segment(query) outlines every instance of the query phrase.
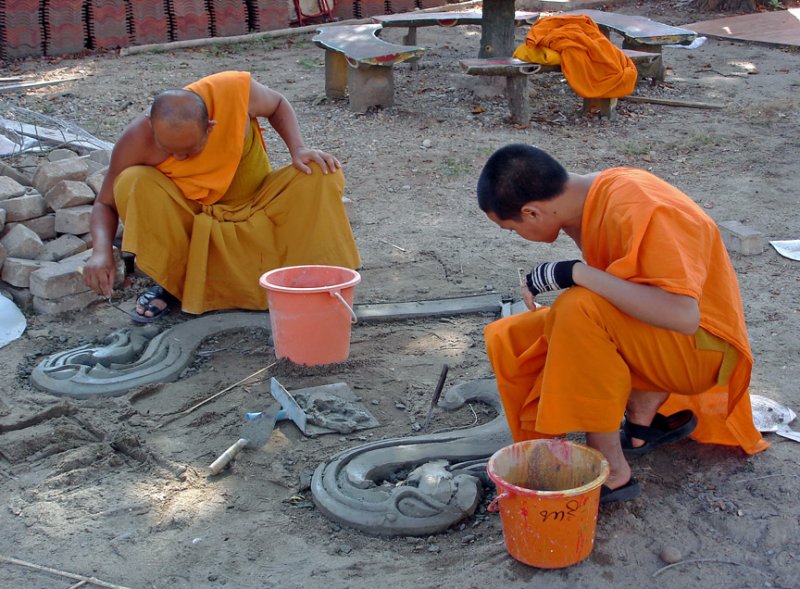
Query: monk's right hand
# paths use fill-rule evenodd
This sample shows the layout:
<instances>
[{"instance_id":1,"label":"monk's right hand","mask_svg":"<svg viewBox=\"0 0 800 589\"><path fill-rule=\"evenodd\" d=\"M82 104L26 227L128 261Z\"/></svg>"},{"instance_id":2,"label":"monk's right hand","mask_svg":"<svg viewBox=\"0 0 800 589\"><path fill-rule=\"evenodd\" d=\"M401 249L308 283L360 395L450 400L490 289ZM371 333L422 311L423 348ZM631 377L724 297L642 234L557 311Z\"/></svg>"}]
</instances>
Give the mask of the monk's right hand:
<instances>
[{"instance_id":1,"label":"monk's right hand","mask_svg":"<svg viewBox=\"0 0 800 589\"><path fill-rule=\"evenodd\" d=\"M539 306L535 301L535 297L525 285L521 289L521 293L522 299L527 308L532 311L536 310Z\"/></svg>"},{"instance_id":2,"label":"monk's right hand","mask_svg":"<svg viewBox=\"0 0 800 589\"><path fill-rule=\"evenodd\" d=\"M84 283L94 291L107 297L111 296L116 275L116 267L112 253L105 253L95 250L85 265L82 272Z\"/></svg>"}]
</instances>

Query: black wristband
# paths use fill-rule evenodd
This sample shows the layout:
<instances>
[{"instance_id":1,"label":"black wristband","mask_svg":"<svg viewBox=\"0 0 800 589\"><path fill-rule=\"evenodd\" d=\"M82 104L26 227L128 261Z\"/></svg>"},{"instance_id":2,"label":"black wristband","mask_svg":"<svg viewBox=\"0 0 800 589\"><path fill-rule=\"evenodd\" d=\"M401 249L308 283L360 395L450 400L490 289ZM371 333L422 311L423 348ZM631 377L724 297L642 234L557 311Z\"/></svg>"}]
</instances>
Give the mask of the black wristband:
<instances>
[{"instance_id":1,"label":"black wristband","mask_svg":"<svg viewBox=\"0 0 800 589\"><path fill-rule=\"evenodd\" d=\"M545 292L565 289L575 285L572 275L574 265L581 260L569 260L571 261L552 262L540 264L535 267L530 274L526 275L526 281L529 291L535 296Z\"/></svg>"}]
</instances>

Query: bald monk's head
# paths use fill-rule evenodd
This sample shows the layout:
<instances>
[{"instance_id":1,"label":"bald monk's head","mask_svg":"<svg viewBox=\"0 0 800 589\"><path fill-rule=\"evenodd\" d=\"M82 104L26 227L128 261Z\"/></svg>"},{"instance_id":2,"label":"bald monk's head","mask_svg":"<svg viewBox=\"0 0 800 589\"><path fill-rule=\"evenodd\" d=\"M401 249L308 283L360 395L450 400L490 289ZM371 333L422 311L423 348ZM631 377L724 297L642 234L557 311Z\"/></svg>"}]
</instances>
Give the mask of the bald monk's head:
<instances>
[{"instance_id":1,"label":"bald monk's head","mask_svg":"<svg viewBox=\"0 0 800 589\"><path fill-rule=\"evenodd\" d=\"M512 144L499 149L489 158L480 175L477 190L479 208L487 214L500 220L519 220L523 206L531 201L545 201L553 199L563 193L568 179L568 173L560 163L543 150L526 144Z\"/></svg>"},{"instance_id":2,"label":"bald monk's head","mask_svg":"<svg viewBox=\"0 0 800 589\"><path fill-rule=\"evenodd\" d=\"M205 104L199 96L193 92L185 90L168 90L157 95L154 100L149 115L155 141L163 150L176 159L181 160L196 156L202 151L206 144L208 136L214 125L214 121L209 121L209 115Z\"/></svg>"}]
</instances>

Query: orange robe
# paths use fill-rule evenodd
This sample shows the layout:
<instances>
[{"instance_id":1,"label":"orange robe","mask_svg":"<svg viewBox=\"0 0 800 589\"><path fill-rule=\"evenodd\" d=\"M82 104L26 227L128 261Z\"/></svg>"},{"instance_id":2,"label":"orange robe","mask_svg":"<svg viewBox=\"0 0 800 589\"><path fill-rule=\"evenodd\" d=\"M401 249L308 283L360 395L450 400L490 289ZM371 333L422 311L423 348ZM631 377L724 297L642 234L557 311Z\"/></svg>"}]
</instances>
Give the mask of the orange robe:
<instances>
[{"instance_id":1,"label":"orange robe","mask_svg":"<svg viewBox=\"0 0 800 589\"><path fill-rule=\"evenodd\" d=\"M181 301L184 312L196 314L221 309L266 310L267 292L258 284L262 273L278 267L312 264L333 265L354 268L360 266L360 259L342 200L344 178L341 170L324 175L314 163L311 175L304 174L291 165L272 171L257 121L248 119L250 74L246 72L226 72L210 76L186 87L202 97L216 126L208 137L207 145L198 156L179 161L171 157L157 166L134 166L123 171L115 181L114 196L124 227L122 249L135 253L138 267Z\"/></svg>"},{"instance_id":2,"label":"orange robe","mask_svg":"<svg viewBox=\"0 0 800 589\"><path fill-rule=\"evenodd\" d=\"M526 36L525 43L514 52L514 57L526 61L560 66L568 83L578 96L585 98L618 98L633 93L637 78L637 70L631 59L605 37L593 20L586 15L544 16L533 24Z\"/></svg>"},{"instance_id":3,"label":"orange robe","mask_svg":"<svg viewBox=\"0 0 800 589\"><path fill-rule=\"evenodd\" d=\"M602 297L580 286L564 291L551 306L501 319L485 327L486 344L514 441L572 432L610 432L619 428L631 389L671 393L660 412L670 414L688 407L698 415L698 425L692 437L701 442L739 446L750 455L768 447L753 424L748 387L753 363L736 276L715 223L689 197L659 178L641 170L619 168L602 171L593 182L584 204L580 242L586 263L625 280L660 287L666 291L696 298L700 308L700 329L693 337L649 325L622 313Z\"/></svg>"}]
</instances>

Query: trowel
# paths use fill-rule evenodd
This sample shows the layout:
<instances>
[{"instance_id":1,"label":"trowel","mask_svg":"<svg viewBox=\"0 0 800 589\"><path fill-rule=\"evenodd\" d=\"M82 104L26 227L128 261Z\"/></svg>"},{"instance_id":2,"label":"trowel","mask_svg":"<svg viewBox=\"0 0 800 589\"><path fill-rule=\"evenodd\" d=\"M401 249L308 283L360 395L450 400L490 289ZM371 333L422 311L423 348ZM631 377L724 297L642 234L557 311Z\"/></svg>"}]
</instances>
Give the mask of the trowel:
<instances>
[{"instance_id":1,"label":"trowel","mask_svg":"<svg viewBox=\"0 0 800 589\"><path fill-rule=\"evenodd\" d=\"M236 457L242 449L257 449L264 445L269 439L275 425L277 416L282 406L276 401L265 410L246 422L242 427L239 440L233 444L209 466L209 470L212 475L216 475L224 469L232 459Z\"/></svg>"}]
</instances>

